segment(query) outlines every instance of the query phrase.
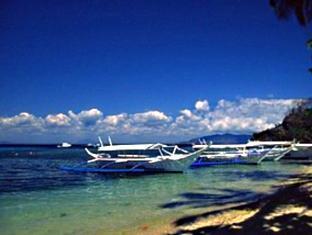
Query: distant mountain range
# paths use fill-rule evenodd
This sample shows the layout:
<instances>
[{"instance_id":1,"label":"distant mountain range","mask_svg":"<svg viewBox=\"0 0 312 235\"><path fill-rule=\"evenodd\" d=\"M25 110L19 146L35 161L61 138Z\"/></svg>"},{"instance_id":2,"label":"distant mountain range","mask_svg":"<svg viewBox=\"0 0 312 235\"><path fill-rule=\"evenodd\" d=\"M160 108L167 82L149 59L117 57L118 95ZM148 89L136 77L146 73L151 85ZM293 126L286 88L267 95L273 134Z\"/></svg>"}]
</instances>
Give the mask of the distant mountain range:
<instances>
[{"instance_id":1,"label":"distant mountain range","mask_svg":"<svg viewBox=\"0 0 312 235\"><path fill-rule=\"evenodd\" d=\"M196 138L192 139L187 142L191 143L195 143L197 144L199 143L199 139L201 140L205 140L207 143L212 140L213 144L235 144L246 143L251 137L251 135L243 134L240 135L236 134L231 134L227 133L225 134L221 134L209 135Z\"/></svg>"}]
</instances>

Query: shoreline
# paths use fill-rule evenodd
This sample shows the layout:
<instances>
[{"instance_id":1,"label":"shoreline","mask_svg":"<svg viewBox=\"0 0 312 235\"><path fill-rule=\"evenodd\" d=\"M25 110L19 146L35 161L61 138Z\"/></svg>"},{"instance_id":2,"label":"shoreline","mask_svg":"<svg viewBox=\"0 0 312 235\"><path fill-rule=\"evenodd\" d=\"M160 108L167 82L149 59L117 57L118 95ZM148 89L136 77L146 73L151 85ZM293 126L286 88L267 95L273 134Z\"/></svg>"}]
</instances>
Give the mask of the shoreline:
<instances>
[{"instance_id":1,"label":"shoreline","mask_svg":"<svg viewBox=\"0 0 312 235\"><path fill-rule=\"evenodd\" d=\"M255 200L243 203L225 205L223 208L212 210L208 207L200 212L192 214L187 213L181 218L177 218L169 221L163 218L150 223L142 224L134 228L125 230L120 234L134 234L157 235L161 234L172 235L179 235L216 234L216 235L231 234L312 234L312 166L307 166L300 172L292 176L286 180L272 186L272 192Z\"/></svg>"},{"instance_id":2,"label":"shoreline","mask_svg":"<svg viewBox=\"0 0 312 235\"><path fill-rule=\"evenodd\" d=\"M163 234L169 234L173 235L184 234L274 234L312 234L312 171L311 167L307 167L304 172L295 175L284 182L273 187L279 188L274 193L258 199L258 200L240 205L236 205L228 208L185 217L174 221L175 228L172 232L163 231Z\"/></svg>"}]
</instances>

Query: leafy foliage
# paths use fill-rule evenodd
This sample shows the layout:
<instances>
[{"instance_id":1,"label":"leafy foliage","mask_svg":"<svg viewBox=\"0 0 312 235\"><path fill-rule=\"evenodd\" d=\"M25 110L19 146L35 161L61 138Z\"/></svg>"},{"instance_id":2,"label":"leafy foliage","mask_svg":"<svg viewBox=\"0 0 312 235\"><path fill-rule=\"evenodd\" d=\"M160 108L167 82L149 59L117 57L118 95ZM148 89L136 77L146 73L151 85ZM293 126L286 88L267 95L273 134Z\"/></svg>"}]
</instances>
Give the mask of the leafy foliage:
<instances>
[{"instance_id":1,"label":"leafy foliage","mask_svg":"<svg viewBox=\"0 0 312 235\"><path fill-rule=\"evenodd\" d=\"M290 16L294 15L296 17L299 24L304 27L307 27L310 22L311 22L312 18L312 0L269 0L270 4L270 5L273 9L277 17L280 19L286 20L290 18ZM312 39L310 38L307 42L307 46L310 50L312 47ZM311 74L312 72L312 67L311 66L308 70Z\"/></svg>"},{"instance_id":2,"label":"leafy foliage","mask_svg":"<svg viewBox=\"0 0 312 235\"><path fill-rule=\"evenodd\" d=\"M273 8L278 18L283 19L288 19L291 15L295 15L300 25L305 26L311 21L312 17L312 1L310 0L270 0L270 4Z\"/></svg>"}]
</instances>

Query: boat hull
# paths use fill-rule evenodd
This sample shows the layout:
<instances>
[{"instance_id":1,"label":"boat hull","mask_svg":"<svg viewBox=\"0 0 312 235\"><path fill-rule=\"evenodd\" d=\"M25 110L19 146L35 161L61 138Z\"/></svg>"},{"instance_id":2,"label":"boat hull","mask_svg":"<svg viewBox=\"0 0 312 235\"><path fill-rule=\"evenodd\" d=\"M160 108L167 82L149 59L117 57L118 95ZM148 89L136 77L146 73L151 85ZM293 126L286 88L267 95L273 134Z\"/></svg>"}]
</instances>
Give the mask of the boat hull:
<instances>
[{"instance_id":1,"label":"boat hull","mask_svg":"<svg viewBox=\"0 0 312 235\"><path fill-rule=\"evenodd\" d=\"M291 151L290 153L286 154L284 158L282 159L285 160L312 160L312 149L303 149L301 150L302 149L295 151Z\"/></svg>"},{"instance_id":2,"label":"boat hull","mask_svg":"<svg viewBox=\"0 0 312 235\"><path fill-rule=\"evenodd\" d=\"M186 170L192 163L196 157L190 156L188 157L179 159L179 160L166 159L152 163L144 161L123 162L117 163L115 161L111 161L88 163L84 165L80 165L75 167L65 166L60 167L61 170L76 172L86 173L90 172L91 173L132 173L157 172L180 173Z\"/></svg>"},{"instance_id":3,"label":"boat hull","mask_svg":"<svg viewBox=\"0 0 312 235\"><path fill-rule=\"evenodd\" d=\"M180 150L184 154L177 154L176 151L179 147L175 146L172 154L167 151L164 152L168 155L163 155L160 150L161 155L154 157L150 157L142 155L144 157L113 157L105 155L98 154L90 152L86 147L85 150L93 159L89 160L86 162L73 167L66 166L61 168L62 170L80 172L87 172L110 173L115 173L145 172L182 172L189 168L193 161L204 151L208 148L208 144L206 148L190 153Z\"/></svg>"},{"instance_id":4,"label":"boat hull","mask_svg":"<svg viewBox=\"0 0 312 235\"><path fill-rule=\"evenodd\" d=\"M225 158L219 159L208 159L210 160L202 159L200 158L196 160L191 164L191 168L209 167L214 166L223 165L240 164L245 163L243 162L245 161L238 157L230 159L223 159Z\"/></svg>"},{"instance_id":5,"label":"boat hull","mask_svg":"<svg viewBox=\"0 0 312 235\"><path fill-rule=\"evenodd\" d=\"M172 159L162 160L162 161L150 164L150 163L145 166L145 167L149 169L162 170L170 172L182 172L189 168L196 158L195 156L191 156L178 160L170 160Z\"/></svg>"}]
</instances>

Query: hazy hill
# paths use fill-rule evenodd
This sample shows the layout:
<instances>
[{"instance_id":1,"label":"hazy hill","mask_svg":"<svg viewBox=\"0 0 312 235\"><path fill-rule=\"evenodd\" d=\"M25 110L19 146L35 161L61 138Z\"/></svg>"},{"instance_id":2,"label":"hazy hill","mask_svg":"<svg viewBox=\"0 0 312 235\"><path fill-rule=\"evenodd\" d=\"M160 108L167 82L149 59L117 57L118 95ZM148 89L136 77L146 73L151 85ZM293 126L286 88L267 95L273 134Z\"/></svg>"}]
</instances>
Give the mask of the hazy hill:
<instances>
[{"instance_id":1,"label":"hazy hill","mask_svg":"<svg viewBox=\"0 0 312 235\"><path fill-rule=\"evenodd\" d=\"M299 108L294 109L286 116L281 124L279 124L274 128L270 129L257 133L253 133L252 139L259 140L291 140L295 139L302 143L312 143L312 107L307 108L301 107L297 107Z\"/></svg>"},{"instance_id":2,"label":"hazy hill","mask_svg":"<svg viewBox=\"0 0 312 235\"><path fill-rule=\"evenodd\" d=\"M228 134L221 134L209 135L196 138L189 141L191 143L199 143L199 139L204 140L207 142L211 141L215 144L231 144L246 143L251 137L251 135L242 134L240 135L236 134L232 134L226 133Z\"/></svg>"}]
</instances>

